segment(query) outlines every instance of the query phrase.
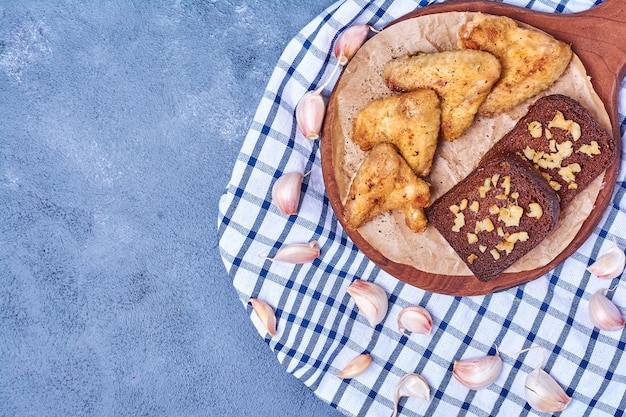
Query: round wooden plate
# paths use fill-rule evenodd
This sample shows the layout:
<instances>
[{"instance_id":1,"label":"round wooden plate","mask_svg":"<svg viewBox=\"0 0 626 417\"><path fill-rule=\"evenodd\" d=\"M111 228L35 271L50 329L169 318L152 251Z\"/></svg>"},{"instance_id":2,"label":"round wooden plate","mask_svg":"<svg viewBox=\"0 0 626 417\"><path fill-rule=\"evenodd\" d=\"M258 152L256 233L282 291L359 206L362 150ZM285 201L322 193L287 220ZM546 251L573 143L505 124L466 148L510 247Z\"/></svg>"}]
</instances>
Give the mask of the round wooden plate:
<instances>
[{"instance_id":1,"label":"round wooden plate","mask_svg":"<svg viewBox=\"0 0 626 417\"><path fill-rule=\"evenodd\" d=\"M617 139L617 158L604 174L605 186L597 196L595 207L570 244L549 263L535 270L503 274L491 281L483 282L472 276L441 275L421 271L409 265L394 262L386 258L356 231L347 231L350 238L365 255L389 274L409 284L427 291L456 296L483 295L513 287L540 277L560 264L588 239L600 220L611 199L620 164L621 145L617 106L618 94L626 67L626 0L609 0L584 12L569 14L544 13L505 4L479 0L453 0L448 2L424 7L406 15L391 24L428 14L458 11L479 12L506 16L538 28L569 44L584 64L595 90L604 103L612 125L612 133ZM335 115L334 94L330 95L320 148L324 181L331 206L345 229L343 218L343 207L333 169L331 126Z\"/></svg>"}]
</instances>

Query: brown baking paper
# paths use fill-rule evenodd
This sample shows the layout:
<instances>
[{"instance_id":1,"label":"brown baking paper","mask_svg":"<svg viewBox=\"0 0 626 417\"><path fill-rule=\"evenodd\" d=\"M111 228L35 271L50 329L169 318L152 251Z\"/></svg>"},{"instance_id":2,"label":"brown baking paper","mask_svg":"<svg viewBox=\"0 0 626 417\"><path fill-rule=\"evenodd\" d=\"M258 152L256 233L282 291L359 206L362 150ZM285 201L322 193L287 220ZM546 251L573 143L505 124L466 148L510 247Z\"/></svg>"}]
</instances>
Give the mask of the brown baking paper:
<instances>
[{"instance_id":1,"label":"brown baking paper","mask_svg":"<svg viewBox=\"0 0 626 417\"><path fill-rule=\"evenodd\" d=\"M392 95L382 79L382 71L385 64L393 58L409 54L457 49L457 33L459 28L476 14L471 12L450 12L423 16L397 23L381 31L364 44L345 69L335 89L335 117L331 130L334 171L343 205L346 201L351 181L366 154L350 140L353 121L359 110L372 100ZM409 265L424 272L447 275L472 275L466 265L434 227L430 226L421 234L413 233L405 224L402 211L394 211L380 216L359 228L359 232L370 245L391 261ZM472 126L459 138L452 142L440 140L430 176L426 179L431 183L431 203L475 168L483 154L508 131L527 112L529 105L540 97L535 96L508 112L493 118L476 118ZM509 268L507 272L529 271L546 265L569 245L592 210L602 184L602 174L573 200L562 213L557 227L544 241ZM570 64L558 81L541 95L560 93L578 99L607 130L611 131L610 120L602 102L593 89L582 62L574 55Z\"/></svg>"}]
</instances>

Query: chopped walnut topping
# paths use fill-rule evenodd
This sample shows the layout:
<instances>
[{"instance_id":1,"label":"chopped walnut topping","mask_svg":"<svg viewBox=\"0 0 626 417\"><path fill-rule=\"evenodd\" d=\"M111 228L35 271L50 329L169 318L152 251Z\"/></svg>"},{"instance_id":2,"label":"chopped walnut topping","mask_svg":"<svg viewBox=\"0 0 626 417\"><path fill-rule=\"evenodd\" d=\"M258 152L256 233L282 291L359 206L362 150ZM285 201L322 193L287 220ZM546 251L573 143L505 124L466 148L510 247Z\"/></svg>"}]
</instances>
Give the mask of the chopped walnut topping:
<instances>
[{"instance_id":1,"label":"chopped walnut topping","mask_svg":"<svg viewBox=\"0 0 626 417\"><path fill-rule=\"evenodd\" d=\"M576 141L581 137L582 133L581 128L579 124L574 122L570 131L571 134L574 141Z\"/></svg>"},{"instance_id":2,"label":"chopped walnut topping","mask_svg":"<svg viewBox=\"0 0 626 417\"><path fill-rule=\"evenodd\" d=\"M469 207L470 211L474 212L475 213L479 211L479 205L478 201L474 200L470 205Z\"/></svg>"},{"instance_id":3,"label":"chopped walnut topping","mask_svg":"<svg viewBox=\"0 0 626 417\"><path fill-rule=\"evenodd\" d=\"M486 218L481 221L477 221L475 227L475 233L480 233L478 232L485 231L490 232L494 230L494 225L490 218Z\"/></svg>"},{"instance_id":4,"label":"chopped walnut topping","mask_svg":"<svg viewBox=\"0 0 626 417\"><path fill-rule=\"evenodd\" d=\"M558 172L561 177L568 183L574 183L576 178L575 174L580 172L581 168L579 164L577 163L572 163L574 164L570 164L565 167L561 168Z\"/></svg>"},{"instance_id":5,"label":"chopped walnut topping","mask_svg":"<svg viewBox=\"0 0 626 417\"><path fill-rule=\"evenodd\" d=\"M478 235L474 233L469 233L468 231L467 235L467 239L469 244L477 243L479 239L478 240Z\"/></svg>"},{"instance_id":6,"label":"chopped walnut topping","mask_svg":"<svg viewBox=\"0 0 626 417\"><path fill-rule=\"evenodd\" d=\"M473 262L479 257L475 254L470 254L467 259L467 260L469 264L473 264Z\"/></svg>"},{"instance_id":7,"label":"chopped walnut topping","mask_svg":"<svg viewBox=\"0 0 626 417\"><path fill-rule=\"evenodd\" d=\"M505 207L501 208L499 213L498 220L504 222L506 226L519 226L520 221L524 211L522 207L515 205L510 205L509 207Z\"/></svg>"},{"instance_id":8,"label":"chopped walnut topping","mask_svg":"<svg viewBox=\"0 0 626 417\"><path fill-rule=\"evenodd\" d=\"M504 239L508 242L515 243L518 241L522 241L523 242L528 240L529 236L527 232L525 231L520 231L511 234Z\"/></svg>"},{"instance_id":9,"label":"chopped walnut topping","mask_svg":"<svg viewBox=\"0 0 626 417\"><path fill-rule=\"evenodd\" d=\"M460 230L465 224L465 218L464 213L460 212L456 214L454 222L454 226L452 227L452 231L456 232L460 232Z\"/></svg>"},{"instance_id":10,"label":"chopped walnut topping","mask_svg":"<svg viewBox=\"0 0 626 417\"><path fill-rule=\"evenodd\" d=\"M541 218L543 214L543 210L540 204L535 202L531 203L529 203L529 206L527 214L528 217L539 219Z\"/></svg>"},{"instance_id":11,"label":"chopped walnut topping","mask_svg":"<svg viewBox=\"0 0 626 417\"><path fill-rule=\"evenodd\" d=\"M512 251L514 247L514 243L505 240L496 245L496 249L501 252L506 252L506 254L510 254Z\"/></svg>"},{"instance_id":12,"label":"chopped walnut topping","mask_svg":"<svg viewBox=\"0 0 626 417\"><path fill-rule=\"evenodd\" d=\"M490 252L495 261L496 260L500 259L500 254L497 249L492 249Z\"/></svg>"},{"instance_id":13,"label":"chopped walnut topping","mask_svg":"<svg viewBox=\"0 0 626 417\"><path fill-rule=\"evenodd\" d=\"M555 144L559 155L564 159L572 155L573 151L573 143L570 141L566 141L564 142Z\"/></svg>"},{"instance_id":14,"label":"chopped walnut topping","mask_svg":"<svg viewBox=\"0 0 626 417\"><path fill-rule=\"evenodd\" d=\"M533 121L527 124L530 135L534 138L538 138L542 136L542 126L540 122L536 121Z\"/></svg>"},{"instance_id":15,"label":"chopped walnut topping","mask_svg":"<svg viewBox=\"0 0 626 417\"><path fill-rule=\"evenodd\" d=\"M581 129L580 125L572 120L566 120L562 112L557 111L553 119L548 123L548 129L553 127L568 131L571 135L574 141L577 141L581 136Z\"/></svg>"},{"instance_id":16,"label":"chopped walnut topping","mask_svg":"<svg viewBox=\"0 0 626 417\"><path fill-rule=\"evenodd\" d=\"M561 184L556 181L552 180L548 182L550 183L549 184L553 190L558 191L562 188Z\"/></svg>"},{"instance_id":17,"label":"chopped walnut topping","mask_svg":"<svg viewBox=\"0 0 626 417\"><path fill-rule=\"evenodd\" d=\"M508 196L510 194L511 180L510 176L509 175L505 175L503 179L501 184L504 189L504 194Z\"/></svg>"},{"instance_id":18,"label":"chopped walnut topping","mask_svg":"<svg viewBox=\"0 0 626 417\"><path fill-rule=\"evenodd\" d=\"M585 144L581 145L577 152L580 152L585 154L591 157L594 155L598 155L602 153L601 152L599 148L599 145L597 141L591 141L590 144Z\"/></svg>"},{"instance_id":19,"label":"chopped walnut topping","mask_svg":"<svg viewBox=\"0 0 626 417\"><path fill-rule=\"evenodd\" d=\"M483 185L479 187L478 191L481 198L485 198L486 197L486 193L491 189L491 178L486 178Z\"/></svg>"}]
</instances>

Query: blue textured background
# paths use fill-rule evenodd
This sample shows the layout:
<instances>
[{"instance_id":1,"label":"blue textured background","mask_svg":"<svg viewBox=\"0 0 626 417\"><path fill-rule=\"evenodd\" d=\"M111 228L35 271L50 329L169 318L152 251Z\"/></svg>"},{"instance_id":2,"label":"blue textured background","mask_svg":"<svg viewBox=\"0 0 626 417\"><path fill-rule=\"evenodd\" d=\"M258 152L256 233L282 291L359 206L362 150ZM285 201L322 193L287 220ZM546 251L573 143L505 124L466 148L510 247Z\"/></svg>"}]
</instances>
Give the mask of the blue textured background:
<instances>
[{"instance_id":1,"label":"blue textured background","mask_svg":"<svg viewBox=\"0 0 626 417\"><path fill-rule=\"evenodd\" d=\"M335 416L339 413L318 399L301 382L286 373L255 330L236 295L218 254L216 232L217 204L272 69L288 41L331 0L303 1L71 2L0 1L0 414L4 416L135 416L139 415L300 416Z\"/></svg>"}]
</instances>

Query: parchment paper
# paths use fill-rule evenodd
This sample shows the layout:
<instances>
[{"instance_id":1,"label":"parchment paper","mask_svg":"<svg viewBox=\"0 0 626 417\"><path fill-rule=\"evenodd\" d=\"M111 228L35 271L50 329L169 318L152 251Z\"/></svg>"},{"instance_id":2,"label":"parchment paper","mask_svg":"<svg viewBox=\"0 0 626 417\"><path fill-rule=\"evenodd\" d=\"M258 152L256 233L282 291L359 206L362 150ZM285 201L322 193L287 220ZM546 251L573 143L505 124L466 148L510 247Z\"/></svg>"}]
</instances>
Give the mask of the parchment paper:
<instances>
[{"instance_id":1,"label":"parchment paper","mask_svg":"<svg viewBox=\"0 0 626 417\"><path fill-rule=\"evenodd\" d=\"M466 12L451 12L418 17L388 27L366 42L347 66L335 89L335 117L332 129L333 163L342 203L346 201L351 181L365 155L350 139L353 120L360 109L372 100L392 95L382 79L383 66L391 59L407 54L457 49L457 32L461 25L471 20L476 13ZM431 173L427 179L431 186L431 203L475 168L483 154L508 131L527 111L529 106L541 96L558 93L573 97L588 109L600 124L611 131L610 120L602 102L593 89L582 62L574 55L569 66L557 82L539 96L533 97L510 111L494 118L476 118L470 129L454 142L440 140ZM449 275L472 275L467 266L432 225L422 234L413 233L405 224L402 211L394 211L380 216L360 228L359 232L375 249L394 262L410 265L424 272ZM529 271L547 264L568 246L592 210L598 194L603 185L601 175L572 201L562 213L557 228L539 245L509 268L507 272Z\"/></svg>"}]
</instances>

